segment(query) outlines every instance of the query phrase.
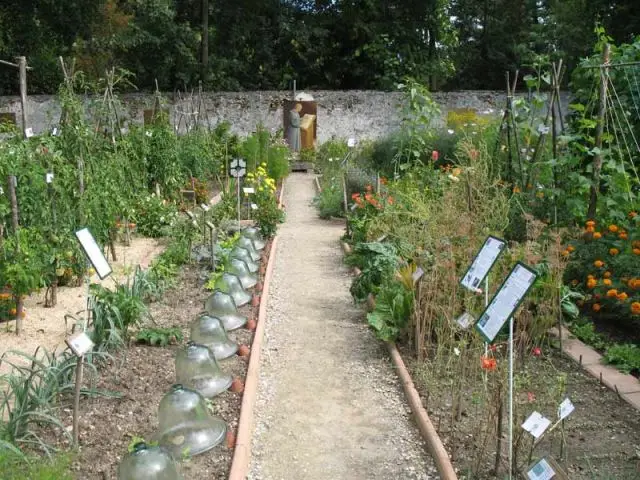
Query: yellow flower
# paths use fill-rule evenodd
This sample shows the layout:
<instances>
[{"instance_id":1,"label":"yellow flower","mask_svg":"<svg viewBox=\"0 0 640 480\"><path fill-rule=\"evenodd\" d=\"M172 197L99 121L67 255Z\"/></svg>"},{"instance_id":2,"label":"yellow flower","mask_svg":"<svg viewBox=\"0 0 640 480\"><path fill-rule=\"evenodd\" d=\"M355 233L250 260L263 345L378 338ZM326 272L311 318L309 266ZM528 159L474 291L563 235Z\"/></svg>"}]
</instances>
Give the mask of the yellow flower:
<instances>
[{"instance_id":1,"label":"yellow flower","mask_svg":"<svg viewBox=\"0 0 640 480\"><path fill-rule=\"evenodd\" d=\"M614 224L610 225L609 224L608 230L612 233L614 233L618 231L618 227Z\"/></svg>"},{"instance_id":2,"label":"yellow flower","mask_svg":"<svg viewBox=\"0 0 640 480\"><path fill-rule=\"evenodd\" d=\"M611 248L609 251L610 255L614 256L618 254L619 252L620 251L616 248Z\"/></svg>"}]
</instances>

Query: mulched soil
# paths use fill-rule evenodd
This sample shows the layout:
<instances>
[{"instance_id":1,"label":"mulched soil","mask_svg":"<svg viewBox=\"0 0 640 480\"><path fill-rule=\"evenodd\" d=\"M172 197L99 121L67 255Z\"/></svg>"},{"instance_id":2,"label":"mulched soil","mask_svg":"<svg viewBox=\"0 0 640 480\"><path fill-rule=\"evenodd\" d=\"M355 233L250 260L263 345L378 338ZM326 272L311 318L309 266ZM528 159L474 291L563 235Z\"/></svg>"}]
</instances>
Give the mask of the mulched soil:
<instances>
[{"instance_id":1,"label":"mulched soil","mask_svg":"<svg viewBox=\"0 0 640 480\"><path fill-rule=\"evenodd\" d=\"M156 347L133 344L117 355L101 371L97 386L100 390L121 393L119 398L102 397L81 399L80 416L80 450L71 466L77 479L116 479L117 467L133 437L152 438L158 427L157 410L161 399L175 381L175 371L174 358L179 345ZM203 287L203 270L191 265L183 268L174 288L167 291L162 300L150 306L152 316L159 326L167 327L180 326L184 334L184 344L189 338L189 325L202 310L204 302L209 293ZM182 464L182 473L187 478L224 479L228 476L233 450L228 444L229 438L224 443L205 453L187 460ZM224 419L235 439L243 394L227 391L212 399L210 406L212 413ZM249 357L235 356L220 362L222 369L244 382ZM230 337L242 345L251 345L253 333L244 328L229 333ZM257 320L258 307L248 305L240 309L240 313ZM71 425L72 413L68 408L62 412L61 417L65 425ZM68 448L68 441L59 438L60 446ZM261 265L266 266L268 253L264 253ZM268 252L270 244L263 251Z\"/></svg>"},{"instance_id":2,"label":"mulched soil","mask_svg":"<svg viewBox=\"0 0 640 480\"><path fill-rule=\"evenodd\" d=\"M533 381L529 389L536 394L534 399L515 398L526 415L537 410L555 422L557 404L552 404L547 393L557 387L561 376L566 373L566 395L570 398L576 409L565 421L564 430L565 445L563 449L564 457L560 462L560 448L562 429L558 428L544 436L533 452L533 460L549 454L558 462L572 480L628 480L640 478L640 413L617 395L581 369L576 363L560 355L556 349L549 347L543 351L542 357L530 361L527 366L527 374ZM477 459L474 455L476 442L473 436L474 428L484 417L481 412L482 406L474 405L474 391L470 385L462 396L463 408L454 430L450 425L452 398L451 378L435 378L424 366L415 361L408 348L402 347L403 355L432 421L436 427L448 451L453 454L455 466L461 474L459 478L470 478L464 474ZM520 457L526 465L532 437L527 432L523 437ZM502 474L505 470L507 441L507 408L505 407ZM492 460L481 468L482 472L478 478L494 478ZM514 436L521 432L522 418L515 418ZM487 452L495 452L495 447L488 446Z\"/></svg>"}]
</instances>

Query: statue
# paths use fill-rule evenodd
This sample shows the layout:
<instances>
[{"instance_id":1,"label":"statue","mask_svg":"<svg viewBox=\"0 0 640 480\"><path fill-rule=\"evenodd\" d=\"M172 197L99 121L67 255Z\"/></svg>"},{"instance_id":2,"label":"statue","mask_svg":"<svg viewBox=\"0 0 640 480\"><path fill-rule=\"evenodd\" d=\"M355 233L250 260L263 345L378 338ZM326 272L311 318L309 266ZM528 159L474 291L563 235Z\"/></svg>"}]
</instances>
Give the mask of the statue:
<instances>
[{"instance_id":1,"label":"statue","mask_svg":"<svg viewBox=\"0 0 640 480\"><path fill-rule=\"evenodd\" d=\"M289 115L290 120L287 135L289 145L292 151L296 153L300 152L301 144L301 137L300 128L301 122L300 111L302 110L302 106L300 103L296 103L294 108L290 110Z\"/></svg>"}]
</instances>

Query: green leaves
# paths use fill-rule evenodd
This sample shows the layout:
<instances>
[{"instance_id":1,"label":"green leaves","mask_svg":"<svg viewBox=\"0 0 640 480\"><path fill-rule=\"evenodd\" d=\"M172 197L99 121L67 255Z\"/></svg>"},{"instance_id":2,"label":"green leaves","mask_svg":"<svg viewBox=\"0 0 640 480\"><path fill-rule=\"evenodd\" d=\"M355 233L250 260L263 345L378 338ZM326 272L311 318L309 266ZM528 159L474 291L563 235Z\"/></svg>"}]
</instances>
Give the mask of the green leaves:
<instances>
[{"instance_id":1,"label":"green leaves","mask_svg":"<svg viewBox=\"0 0 640 480\"><path fill-rule=\"evenodd\" d=\"M138 343L145 343L151 346L159 346L164 347L170 344L174 344L182 342L183 338L183 334L180 328L176 327L162 328L164 327L158 327L156 328L147 328L143 329L136 334L135 339Z\"/></svg>"}]
</instances>

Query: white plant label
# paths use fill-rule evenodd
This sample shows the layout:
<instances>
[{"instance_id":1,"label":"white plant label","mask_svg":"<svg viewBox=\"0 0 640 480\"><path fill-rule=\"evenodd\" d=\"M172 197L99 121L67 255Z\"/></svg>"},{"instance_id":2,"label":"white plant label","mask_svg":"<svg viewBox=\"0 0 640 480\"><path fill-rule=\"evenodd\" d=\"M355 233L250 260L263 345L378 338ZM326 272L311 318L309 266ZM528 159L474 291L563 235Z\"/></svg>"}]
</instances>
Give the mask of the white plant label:
<instances>
[{"instance_id":1,"label":"white plant label","mask_svg":"<svg viewBox=\"0 0 640 480\"><path fill-rule=\"evenodd\" d=\"M491 236L489 236L485 241L482 247L474 259L471 265L463 277L460 283L466 288L474 292L478 290L480 285L487 275L505 248L506 244L504 240Z\"/></svg>"},{"instance_id":2,"label":"white plant label","mask_svg":"<svg viewBox=\"0 0 640 480\"><path fill-rule=\"evenodd\" d=\"M51 184L52 183L54 178L54 174L50 172L48 173L46 173L45 179L47 184Z\"/></svg>"},{"instance_id":3,"label":"white plant label","mask_svg":"<svg viewBox=\"0 0 640 480\"><path fill-rule=\"evenodd\" d=\"M382 242L387 238L387 234L383 234L383 235L377 238L376 241L377 243L381 243Z\"/></svg>"},{"instance_id":4,"label":"white plant label","mask_svg":"<svg viewBox=\"0 0 640 480\"><path fill-rule=\"evenodd\" d=\"M348 147L352 148L355 147L356 143L356 139L352 137L353 138L349 138L347 143Z\"/></svg>"},{"instance_id":5,"label":"white plant label","mask_svg":"<svg viewBox=\"0 0 640 480\"><path fill-rule=\"evenodd\" d=\"M189 218L193 220L194 218L195 220L195 214L194 216L193 212L187 210L186 212L185 210L185 213Z\"/></svg>"},{"instance_id":6,"label":"white plant label","mask_svg":"<svg viewBox=\"0 0 640 480\"><path fill-rule=\"evenodd\" d=\"M353 211L358 207L358 204L355 204L355 203L349 208Z\"/></svg>"},{"instance_id":7,"label":"white plant label","mask_svg":"<svg viewBox=\"0 0 640 480\"><path fill-rule=\"evenodd\" d=\"M72 336L67 339L66 342L69 347L72 351L77 357L81 357L90 352L94 345L92 341L86 333L85 331L80 333Z\"/></svg>"},{"instance_id":8,"label":"white plant label","mask_svg":"<svg viewBox=\"0 0 640 480\"><path fill-rule=\"evenodd\" d=\"M456 323L463 329L467 329L472 325L475 323L475 318L470 314L471 313L465 312L456 319Z\"/></svg>"},{"instance_id":9,"label":"white plant label","mask_svg":"<svg viewBox=\"0 0 640 480\"><path fill-rule=\"evenodd\" d=\"M256 210L258 209L258 205L254 203L251 204L251 208L252 210Z\"/></svg>"},{"instance_id":10,"label":"white plant label","mask_svg":"<svg viewBox=\"0 0 640 480\"><path fill-rule=\"evenodd\" d=\"M57 136L58 131L57 127L54 127L52 131L52 135L55 136Z\"/></svg>"},{"instance_id":11,"label":"white plant label","mask_svg":"<svg viewBox=\"0 0 640 480\"><path fill-rule=\"evenodd\" d=\"M535 410L525 421L521 427L532 435L537 439L542 435L551 424L551 421Z\"/></svg>"},{"instance_id":12,"label":"white plant label","mask_svg":"<svg viewBox=\"0 0 640 480\"><path fill-rule=\"evenodd\" d=\"M203 203L202 205L201 203L201 207L203 211L208 212L210 208L207 204Z\"/></svg>"},{"instance_id":13,"label":"white plant label","mask_svg":"<svg viewBox=\"0 0 640 480\"><path fill-rule=\"evenodd\" d=\"M537 275L532 269L521 263L517 263L512 270L509 275L484 311L475 326L488 343L492 343L496 336L507 320L511 317L535 282Z\"/></svg>"},{"instance_id":14,"label":"white plant label","mask_svg":"<svg viewBox=\"0 0 640 480\"><path fill-rule=\"evenodd\" d=\"M246 194L253 194L255 193L255 189L252 187L243 187L243 192Z\"/></svg>"},{"instance_id":15,"label":"white plant label","mask_svg":"<svg viewBox=\"0 0 640 480\"><path fill-rule=\"evenodd\" d=\"M422 268L421 267L417 267L417 268L415 271L412 276L413 282L414 284L421 279L424 274L424 272Z\"/></svg>"},{"instance_id":16,"label":"white plant label","mask_svg":"<svg viewBox=\"0 0 640 480\"><path fill-rule=\"evenodd\" d=\"M28 138L30 138L34 136L33 129L30 127L29 127L25 129L25 136Z\"/></svg>"},{"instance_id":17,"label":"white plant label","mask_svg":"<svg viewBox=\"0 0 640 480\"><path fill-rule=\"evenodd\" d=\"M528 471L527 474L529 480L549 480L554 477L556 472L554 471L547 461L543 458Z\"/></svg>"},{"instance_id":18,"label":"white plant label","mask_svg":"<svg viewBox=\"0 0 640 480\"><path fill-rule=\"evenodd\" d=\"M77 238L99 277L101 280L107 277L112 271L111 267L105 257L102 251L98 245L95 239L88 229L85 228L75 232Z\"/></svg>"},{"instance_id":19,"label":"white plant label","mask_svg":"<svg viewBox=\"0 0 640 480\"><path fill-rule=\"evenodd\" d=\"M566 398L560 405L558 409L558 419L563 420L569 416L575 409L575 407L569 398Z\"/></svg>"}]
</instances>

